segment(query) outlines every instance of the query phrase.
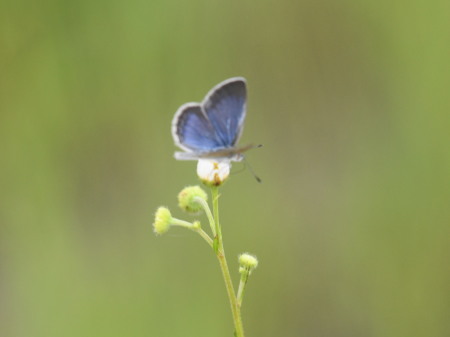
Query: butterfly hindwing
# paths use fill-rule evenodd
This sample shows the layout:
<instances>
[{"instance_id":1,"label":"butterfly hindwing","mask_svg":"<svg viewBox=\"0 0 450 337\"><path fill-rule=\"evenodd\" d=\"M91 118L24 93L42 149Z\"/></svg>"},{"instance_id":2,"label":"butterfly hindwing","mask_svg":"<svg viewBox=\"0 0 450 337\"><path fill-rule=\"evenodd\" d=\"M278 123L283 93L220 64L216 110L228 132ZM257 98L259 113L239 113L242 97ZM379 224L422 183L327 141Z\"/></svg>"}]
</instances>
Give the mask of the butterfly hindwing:
<instances>
[{"instance_id":1,"label":"butterfly hindwing","mask_svg":"<svg viewBox=\"0 0 450 337\"><path fill-rule=\"evenodd\" d=\"M203 111L200 104L192 103L187 103L179 108L179 109L175 115L172 125L172 131L175 141L179 147L188 152L205 152L221 148L224 146L212 125Z\"/></svg>"}]
</instances>

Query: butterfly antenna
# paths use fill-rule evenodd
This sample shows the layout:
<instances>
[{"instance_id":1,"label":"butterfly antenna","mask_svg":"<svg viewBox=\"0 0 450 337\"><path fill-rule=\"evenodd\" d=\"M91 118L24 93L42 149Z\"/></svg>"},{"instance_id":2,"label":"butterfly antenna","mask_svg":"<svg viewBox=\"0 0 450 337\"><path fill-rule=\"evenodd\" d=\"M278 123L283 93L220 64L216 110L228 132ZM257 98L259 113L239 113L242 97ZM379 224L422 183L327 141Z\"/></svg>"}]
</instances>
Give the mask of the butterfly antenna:
<instances>
[{"instance_id":1,"label":"butterfly antenna","mask_svg":"<svg viewBox=\"0 0 450 337\"><path fill-rule=\"evenodd\" d=\"M238 174L242 172L246 169L245 163L243 164L245 165L237 170L235 170L231 172L231 175Z\"/></svg>"},{"instance_id":2,"label":"butterfly antenna","mask_svg":"<svg viewBox=\"0 0 450 337\"><path fill-rule=\"evenodd\" d=\"M243 157L244 165L248 168L250 172L256 180L258 183L262 183L262 181L255 173L253 169L249 163L246 159L247 158ZM263 145L260 145L256 147L260 147Z\"/></svg>"}]
</instances>

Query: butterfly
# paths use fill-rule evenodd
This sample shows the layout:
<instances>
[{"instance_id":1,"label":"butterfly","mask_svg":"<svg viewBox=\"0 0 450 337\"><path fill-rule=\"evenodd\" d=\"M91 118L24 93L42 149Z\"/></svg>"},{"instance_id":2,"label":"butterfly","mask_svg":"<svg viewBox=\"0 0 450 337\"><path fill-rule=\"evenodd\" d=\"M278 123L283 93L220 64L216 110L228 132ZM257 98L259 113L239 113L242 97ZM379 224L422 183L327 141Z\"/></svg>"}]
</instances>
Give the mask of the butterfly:
<instances>
[{"instance_id":1,"label":"butterfly","mask_svg":"<svg viewBox=\"0 0 450 337\"><path fill-rule=\"evenodd\" d=\"M233 77L218 84L210 90L201 103L185 103L176 112L172 122L172 134L176 145L185 152L175 152L175 159L180 160L188 160L209 159L235 161L240 161L244 158L242 153L256 146L253 145L236 147L242 133L246 114L246 99L247 95L246 80L241 77Z\"/></svg>"}]
</instances>

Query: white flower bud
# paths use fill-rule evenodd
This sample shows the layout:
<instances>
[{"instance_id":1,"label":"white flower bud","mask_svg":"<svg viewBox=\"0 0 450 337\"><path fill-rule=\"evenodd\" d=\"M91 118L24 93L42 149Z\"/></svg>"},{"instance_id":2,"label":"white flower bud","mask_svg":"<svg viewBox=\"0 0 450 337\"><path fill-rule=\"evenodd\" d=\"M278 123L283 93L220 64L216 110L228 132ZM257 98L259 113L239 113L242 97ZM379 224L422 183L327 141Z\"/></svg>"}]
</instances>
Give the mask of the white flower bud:
<instances>
[{"instance_id":1,"label":"white flower bud","mask_svg":"<svg viewBox=\"0 0 450 337\"><path fill-rule=\"evenodd\" d=\"M202 182L208 185L218 186L222 184L228 177L230 173L231 166L231 162L228 160L199 159L197 167L197 173Z\"/></svg>"}]
</instances>

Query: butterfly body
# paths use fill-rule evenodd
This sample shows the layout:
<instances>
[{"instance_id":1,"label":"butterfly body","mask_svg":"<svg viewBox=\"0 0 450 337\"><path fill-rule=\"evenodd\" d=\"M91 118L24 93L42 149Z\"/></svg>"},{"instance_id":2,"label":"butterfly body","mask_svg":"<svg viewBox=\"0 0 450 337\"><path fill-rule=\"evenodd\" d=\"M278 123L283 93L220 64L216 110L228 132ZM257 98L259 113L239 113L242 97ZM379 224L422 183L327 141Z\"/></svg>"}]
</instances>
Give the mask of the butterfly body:
<instances>
[{"instance_id":1,"label":"butterfly body","mask_svg":"<svg viewBox=\"0 0 450 337\"><path fill-rule=\"evenodd\" d=\"M176 145L185 152L175 152L175 159L182 160L215 159L219 160L240 161L244 158L242 153L253 146L236 147L242 133L246 112L246 80L241 77L234 77L219 83L209 92L201 103L187 103L181 106L175 114L172 123L172 134Z\"/></svg>"}]
</instances>

